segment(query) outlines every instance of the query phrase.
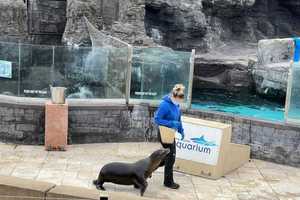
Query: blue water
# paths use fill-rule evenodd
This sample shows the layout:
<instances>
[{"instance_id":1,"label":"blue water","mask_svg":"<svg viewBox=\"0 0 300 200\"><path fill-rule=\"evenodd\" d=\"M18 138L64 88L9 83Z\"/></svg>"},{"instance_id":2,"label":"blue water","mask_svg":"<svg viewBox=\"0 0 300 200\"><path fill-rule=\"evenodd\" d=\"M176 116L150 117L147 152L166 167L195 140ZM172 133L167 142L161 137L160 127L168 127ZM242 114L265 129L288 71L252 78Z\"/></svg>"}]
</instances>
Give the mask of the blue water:
<instances>
[{"instance_id":1,"label":"blue water","mask_svg":"<svg viewBox=\"0 0 300 200\"><path fill-rule=\"evenodd\" d=\"M193 95L193 99L192 108L195 109L211 111L215 111L227 113L243 117L248 117L255 118L268 121L272 121L283 122L284 120L284 105L279 102L270 101L257 96L248 94L249 95L243 94L244 95L239 94L225 93L220 92L216 93L206 92L198 92L197 94Z\"/></svg>"}]
</instances>

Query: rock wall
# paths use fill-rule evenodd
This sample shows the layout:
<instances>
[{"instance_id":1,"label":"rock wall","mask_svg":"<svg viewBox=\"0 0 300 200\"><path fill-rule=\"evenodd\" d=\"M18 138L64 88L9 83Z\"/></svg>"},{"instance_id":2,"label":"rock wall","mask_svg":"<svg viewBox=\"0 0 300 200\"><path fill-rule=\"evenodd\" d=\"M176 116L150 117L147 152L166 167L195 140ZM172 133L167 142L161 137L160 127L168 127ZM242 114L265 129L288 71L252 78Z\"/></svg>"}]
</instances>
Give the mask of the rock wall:
<instances>
[{"instance_id":1,"label":"rock wall","mask_svg":"<svg viewBox=\"0 0 300 200\"><path fill-rule=\"evenodd\" d=\"M85 21L83 17L85 16L93 25L104 33L105 33L118 38L128 43L139 46L145 46L154 45L153 41L146 35L144 25L144 17L145 13L144 6L144 0L122 0L124 1L116 0L112 1L104 0L69 0L67 7L67 22L63 38L63 42L67 44L73 44L81 46L90 46L91 43Z\"/></svg>"},{"instance_id":2,"label":"rock wall","mask_svg":"<svg viewBox=\"0 0 300 200\"><path fill-rule=\"evenodd\" d=\"M27 13L26 4L22 1L24 0L1 0L0 3L0 41L19 41L25 40L28 35L27 30Z\"/></svg>"},{"instance_id":3,"label":"rock wall","mask_svg":"<svg viewBox=\"0 0 300 200\"><path fill-rule=\"evenodd\" d=\"M61 43L61 38L65 28L66 20L66 0L50 0L46 1L42 0L26 0L27 10L27 15L28 13L27 20L28 32L30 36L31 43L40 44L47 44L56 45Z\"/></svg>"},{"instance_id":4,"label":"rock wall","mask_svg":"<svg viewBox=\"0 0 300 200\"><path fill-rule=\"evenodd\" d=\"M4 41L19 42L17 41L26 42L40 44L61 44L61 37L64 31L66 20L65 18L66 2L65 0L52 0L48 1L36 0L2 0L0 3L0 41Z\"/></svg>"},{"instance_id":5,"label":"rock wall","mask_svg":"<svg viewBox=\"0 0 300 200\"><path fill-rule=\"evenodd\" d=\"M181 0L146 0L146 11L145 22L146 26L147 34L155 38L155 41L165 46L168 46L177 49L191 49L196 47L203 48L207 49L207 42L205 36L207 34L209 25L203 12L202 2L197 0L179 1Z\"/></svg>"},{"instance_id":6,"label":"rock wall","mask_svg":"<svg viewBox=\"0 0 300 200\"><path fill-rule=\"evenodd\" d=\"M146 13L145 18L147 34L154 35L159 33L160 43L167 46L178 49L187 49L195 48L200 52L205 52L218 47L223 44L229 43L233 41L255 43L261 39L280 37L289 37L292 35L296 35L300 25L299 19L300 19L299 13L295 11L299 5L299 1L271 0L244 0L240 1L230 0L204 0L200 1L196 0L146 0Z\"/></svg>"},{"instance_id":7,"label":"rock wall","mask_svg":"<svg viewBox=\"0 0 300 200\"><path fill-rule=\"evenodd\" d=\"M84 46L91 46L91 43L88 32L84 17L84 16L88 18L90 22L99 29L102 29L103 24L98 12L97 11L97 5L95 0L86 0L88 1L82 0L70 0L68 1L67 2L67 9L66 16L67 20L64 34L62 39L64 44L70 45L77 44L75 45Z\"/></svg>"},{"instance_id":8,"label":"rock wall","mask_svg":"<svg viewBox=\"0 0 300 200\"><path fill-rule=\"evenodd\" d=\"M54 42L64 33L63 41L72 44L90 44L87 38L85 24L81 16L86 16L93 25L107 33L135 45L153 45L153 39L156 43L177 49L189 50L195 48L199 52L207 52L231 41L254 43L261 39L280 37L289 37L297 34L300 27L299 1L285 0L243 0L239 1L231 0L127 0L123 1L117 0L68 0L66 5L66 0L53 0L49 1L33 0L27 0L28 14L26 12L26 4L21 0L3 0L0 5L2 19L0 33L3 37L17 40L24 37L29 33L41 33L46 35L31 39L37 43ZM85 38L81 43L81 38Z\"/></svg>"}]
</instances>

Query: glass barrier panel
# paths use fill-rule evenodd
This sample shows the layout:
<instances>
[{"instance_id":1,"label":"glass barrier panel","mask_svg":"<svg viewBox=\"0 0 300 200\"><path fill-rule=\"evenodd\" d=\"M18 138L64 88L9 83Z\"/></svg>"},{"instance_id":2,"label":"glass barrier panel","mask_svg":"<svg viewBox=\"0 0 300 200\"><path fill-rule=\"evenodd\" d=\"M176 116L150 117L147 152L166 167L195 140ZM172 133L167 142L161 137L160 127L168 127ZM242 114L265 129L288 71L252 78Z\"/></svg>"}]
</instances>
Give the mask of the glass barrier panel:
<instances>
[{"instance_id":1,"label":"glass barrier panel","mask_svg":"<svg viewBox=\"0 0 300 200\"><path fill-rule=\"evenodd\" d=\"M52 84L53 75L52 71L53 63L53 46L44 46L36 45L22 44L21 47L20 59L21 59L20 95L26 97L39 97L41 98L46 97L50 97L50 92L49 85Z\"/></svg>"},{"instance_id":2,"label":"glass barrier panel","mask_svg":"<svg viewBox=\"0 0 300 200\"><path fill-rule=\"evenodd\" d=\"M125 85L128 50L126 49L104 48L92 47L94 48L85 48L63 47L55 47L54 66L54 81L57 85L67 87L67 98L123 98L125 94Z\"/></svg>"},{"instance_id":3,"label":"glass barrier panel","mask_svg":"<svg viewBox=\"0 0 300 200\"><path fill-rule=\"evenodd\" d=\"M8 95L17 96L19 92L19 45L15 43L6 43L2 42L4 43L0 43L0 94Z\"/></svg>"},{"instance_id":4,"label":"glass barrier panel","mask_svg":"<svg viewBox=\"0 0 300 200\"><path fill-rule=\"evenodd\" d=\"M288 90L289 90L287 94L288 95L287 99L288 99L287 105L288 104L287 110L286 117L287 122L293 123L300 124L300 63L298 62L294 63L293 63L290 76L288 86L289 84Z\"/></svg>"},{"instance_id":5,"label":"glass barrier panel","mask_svg":"<svg viewBox=\"0 0 300 200\"><path fill-rule=\"evenodd\" d=\"M131 98L135 99L156 100L160 100L164 95L169 94L175 84L180 83L185 86L185 102L187 99L189 81L190 67L190 62L191 52L184 52L174 51L170 49L166 48L135 48L133 55L132 73L131 80Z\"/></svg>"},{"instance_id":6,"label":"glass barrier panel","mask_svg":"<svg viewBox=\"0 0 300 200\"><path fill-rule=\"evenodd\" d=\"M126 88L126 80L128 65L128 61L129 51L128 47L124 47L126 48L110 48L109 50L108 63L107 73L106 86L106 93L107 97L112 98L125 98Z\"/></svg>"}]
</instances>

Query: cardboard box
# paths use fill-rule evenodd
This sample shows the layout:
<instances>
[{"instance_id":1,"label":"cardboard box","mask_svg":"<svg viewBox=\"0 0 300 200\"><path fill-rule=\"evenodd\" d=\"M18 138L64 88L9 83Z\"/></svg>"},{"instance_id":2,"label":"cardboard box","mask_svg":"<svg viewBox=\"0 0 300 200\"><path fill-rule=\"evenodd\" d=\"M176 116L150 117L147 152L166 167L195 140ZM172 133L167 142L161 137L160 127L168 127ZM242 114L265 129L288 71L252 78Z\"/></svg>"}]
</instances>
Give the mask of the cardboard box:
<instances>
[{"instance_id":1,"label":"cardboard box","mask_svg":"<svg viewBox=\"0 0 300 200\"><path fill-rule=\"evenodd\" d=\"M188 117L182 117L182 121L185 134L185 138L182 141L180 135L176 134L176 160L174 169L181 172L213 179L217 179L223 176L227 173L239 167L250 160L250 147L246 145L240 145L231 143L231 133L232 129L231 125Z\"/></svg>"}]
</instances>

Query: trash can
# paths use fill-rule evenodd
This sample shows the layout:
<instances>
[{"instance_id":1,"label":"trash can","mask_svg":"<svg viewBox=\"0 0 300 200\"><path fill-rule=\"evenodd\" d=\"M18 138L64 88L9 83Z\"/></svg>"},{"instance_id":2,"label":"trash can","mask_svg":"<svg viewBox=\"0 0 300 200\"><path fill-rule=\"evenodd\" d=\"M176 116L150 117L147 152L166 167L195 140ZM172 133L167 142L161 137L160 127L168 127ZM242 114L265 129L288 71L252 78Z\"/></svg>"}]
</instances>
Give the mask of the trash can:
<instances>
[{"instance_id":1,"label":"trash can","mask_svg":"<svg viewBox=\"0 0 300 200\"><path fill-rule=\"evenodd\" d=\"M64 87L51 87L50 85L51 95L51 100L53 104L64 104L65 102L65 92L66 88Z\"/></svg>"}]
</instances>

